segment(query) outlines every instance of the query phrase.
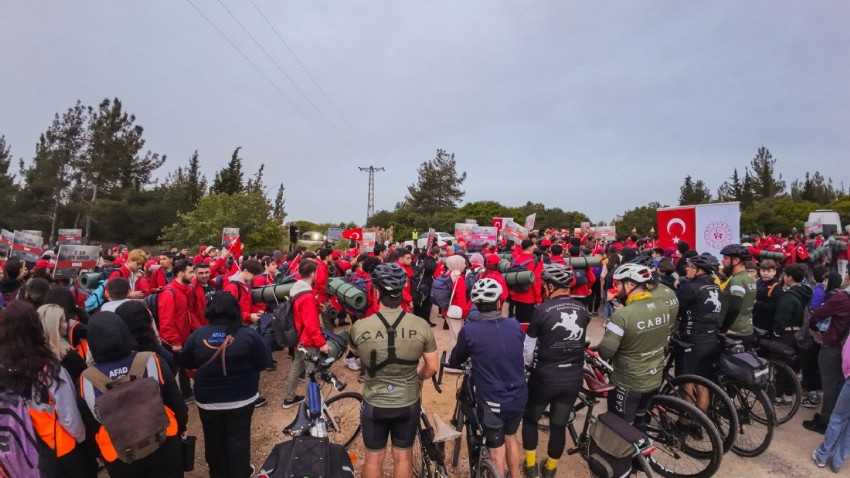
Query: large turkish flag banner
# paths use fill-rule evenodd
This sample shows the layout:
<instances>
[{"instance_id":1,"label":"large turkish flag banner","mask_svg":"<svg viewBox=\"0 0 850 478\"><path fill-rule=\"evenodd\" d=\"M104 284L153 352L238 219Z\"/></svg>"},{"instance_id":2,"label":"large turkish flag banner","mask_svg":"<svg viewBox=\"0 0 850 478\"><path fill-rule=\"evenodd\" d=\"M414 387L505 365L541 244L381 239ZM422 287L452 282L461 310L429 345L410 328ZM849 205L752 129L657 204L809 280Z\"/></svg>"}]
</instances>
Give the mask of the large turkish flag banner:
<instances>
[{"instance_id":1,"label":"large turkish flag banner","mask_svg":"<svg viewBox=\"0 0 850 478\"><path fill-rule=\"evenodd\" d=\"M687 242L691 249L696 249L696 210L694 206L685 206L687 207L659 209L657 215L658 247L664 248L675 247L681 241Z\"/></svg>"}]
</instances>

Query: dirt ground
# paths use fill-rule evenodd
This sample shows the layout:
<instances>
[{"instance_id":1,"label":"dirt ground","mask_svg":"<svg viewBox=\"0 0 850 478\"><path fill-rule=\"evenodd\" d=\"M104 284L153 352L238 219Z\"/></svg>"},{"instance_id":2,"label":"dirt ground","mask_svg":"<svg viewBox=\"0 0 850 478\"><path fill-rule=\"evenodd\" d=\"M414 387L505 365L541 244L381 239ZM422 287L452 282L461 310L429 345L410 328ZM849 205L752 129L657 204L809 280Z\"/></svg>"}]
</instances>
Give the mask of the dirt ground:
<instances>
[{"instance_id":1,"label":"dirt ground","mask_svg":"<svg viewBox=\"0 0 850 478\"><path fill-rule=\"evenodd\" d=\"M801 408L797 415L789 422L776 429L770 448L761 456L753 458L741 458L731 452L725 455L720 470L715 476L722 477L786 477L801 478L835 476L828 468L818 469L811 462L811 451L820 444L821 436L802 428L801 421L810 419L816 410ZM285 352L275 352L278 363L278 371L264 372L261 378L261 395L268 399L268 405L256 410L252 424L252 462L259 468L275 444L288 439L280 431L293 420L297 407L282 410L283 390L290 361ZM423 405L431 417L435 412L447 423L454 409L457 376L445 374L443 382L443 394L438 394L430 383L426 383L423 393ZM203 436L195 405L190 405L189 434L198 436L195 470L185 475L192 478L208 477L208 470L204 458ZM579 456L565 456L560 461L557 477L588 477L587 465ZM357 373L350 371L341 361L332 368L338 377L348 384L347 390L359 391L362 386L357 380ZM449 331L441 328L443 320L432 314L432 320L440 324L434 329L440 351L448 349L450 342ZM596 344L600 339L603 331L601 318L594 318L587 336ZM358 471L363 463L362 443L358 438L350 449L358 455L355 467ZM468 464L463 456L453 476L468 476ZM541 432L538 453L539 460L545 457L546 434ZM385 466L385 476L391 476L391 466L388 462ZM597 409L601 414L605 406L603 402ZM580 414L578 421L583 424L584 417ZM304 395L303 384L298 393Z\"/></svg>"}]
</instances>

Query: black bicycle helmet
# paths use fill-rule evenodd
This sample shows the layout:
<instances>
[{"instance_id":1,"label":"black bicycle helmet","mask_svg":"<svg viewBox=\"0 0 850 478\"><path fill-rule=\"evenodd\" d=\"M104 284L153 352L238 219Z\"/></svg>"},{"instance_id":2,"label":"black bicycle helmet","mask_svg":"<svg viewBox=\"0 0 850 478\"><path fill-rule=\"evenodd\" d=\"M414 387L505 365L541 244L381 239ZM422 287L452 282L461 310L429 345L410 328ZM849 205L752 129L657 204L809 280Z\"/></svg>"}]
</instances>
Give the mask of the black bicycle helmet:
<instances>
[{"instance_id":1,"label":"black bicycle helmet","mask_svg":"<svg viewBox=\"0 0 850 478\"><path fill-rule=\"evenodd\" d=\"M404 289L408 281L408 276L404 269L397 263L387 263L376 266L371 275L373 283L383 290L388 292L397 291Z\"/></svg>"},{"instance_id":2,"label":"black bicycle helmet","mask_svg":"<svg viewBox=\"0 0 850 478\"><path fill-rule=\"evenodd\" d=\"M552 284L559 288L570 288L573 280L573 271L568 267L561 264L553 263L545 265L541 273L541 278L544 282Z\"/></svg>"},{"instance_id":3,"label":"black bicycle helmet","mask_svg":"<svg viewBox=\"0 0 850 478\"><path fill-rule=\"evenodd\" d=\"M709 253L705 252L697 256L693 257L687 259L687 262L695 267L704 271L708 274L714 274L719 268L719 263L715 256Z\"/></svg>"},{"instance_id":4,"label":"black bicycle helmet","mask_svg":"<svg viewBox=\"0 0 850 478\"><path fill-rule=\"evenodd\" d=\"M636 256L630 263L642 265L651 268L655 265L653 263L653 259L650 253L645 252Z\"/></svg>"},{"instance_id":5,"label":"black bicycle helmet","mask_svg":"<svg viewBox=\"0 0 850 478\"><path fill-rule=\"evenodd\" d=\"M740 244L730 244L722 248L720 254L724 256L735 257L739 258L743 261L747 261L751 259L751 256L747 248Z\"/></svg>"}]
</instances>

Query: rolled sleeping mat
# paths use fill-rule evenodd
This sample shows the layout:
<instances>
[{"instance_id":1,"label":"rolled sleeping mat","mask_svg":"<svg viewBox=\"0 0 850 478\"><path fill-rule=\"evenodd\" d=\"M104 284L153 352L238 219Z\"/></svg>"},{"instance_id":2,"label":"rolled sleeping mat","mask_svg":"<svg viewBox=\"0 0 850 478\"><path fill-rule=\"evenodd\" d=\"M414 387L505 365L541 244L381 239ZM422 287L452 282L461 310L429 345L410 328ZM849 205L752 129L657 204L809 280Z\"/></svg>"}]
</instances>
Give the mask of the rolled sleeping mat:
<instances>
[{"instance_id":1,"label":"rolled sleeping mat","mask_svg":"<svg viewBox=\"0 0 850 478\"><path fill-rule=\"evenodd\" d=\"M846 250L847 250L848 244L847 242L832 240L831 241L831 247L833 252L842 252Z\"/></svg>"},{"instance_id":2,"label":"rolled sleeping mat","mask_svg":"<svg viewBox=\"0 0 850 478\"><path fill-rule=\"evenodd\" d=\"M510 261L513 257L511 253L497 253L498 257L501 259Z\"/></svg>"},{"instance_id":3,"label":"rolled sleeping mat","mask_svg":"<svg viewBox=\"0 0 850 478\"><path fill-rule=\"evenodd\" d=\"M340 278L334 278L327 281L326 291L337 296L336 297L347 305L357 310L361 310L366 306L367 298L364 291Z\"/></svg>"},{"instance_id":4,"label":"rolled sleeping mat","mask_svg":"<svg viewBox=\"0 0 850 478\"><path fill-rule=\"evenodd\" d=\"M780 252L774 251L760 250L758 253L758 257L762 259L770 259L776 261L784 261L784 254Z\"/></svg>"},{"instance_id":5,"label":"rolled sleeping mat","mask_svg":"<svg viewBox=\"0 0 850 478\"><path fill-rule=\"evenodd\" d=\"M580 257L571 257L566 260L573 268L584 269L592 268L598 266L601 262L601 258L594 256L584 256Z\"/></svg>"},{"instance_id":6,"label":"rolled sleeping mat","mask_svg":"<svg viewBox=\"0 0 850 478\"><path fill-rule=\"evenodd\" d=\"M350 334L348 330L343 330L336 332L326 329L322 329L322 333L326 341L329 351L328 349L327 357L340 358L347 350L348 346L350 343Z\"/></svg>"},{"instance_id":7,"label":"rolled sleeping mat","mask_svg":"<svg viewBox=\"0 0 850 478\"><path fill-rule=\"evenodd\" d=\"M279 302L287 300L295 282L290 282L284 284L270 285L262 287L253 288L251 292L253 303Z\"/></svg>"},{"instance_id":8,"label":"rolled sleeping mat","mask_svg":"<svg viewBox=\"0 0 850 478\"><path fill-rule=\"evenodd\" d=\"M810 262L814 262L818 260L826 255L828 250L826 246L821 246L810 253L807 260Z\"/></svg>"},{"instance_id":9,"label":"rolled sleeping mat","mask_svg":"<svg viewBox=\"0 0 850 478\"><path fill-rule=\"evenodd\" d=\"M535 274L531 271L524 271L520 272L509 272L503 274L505 280L508 286L521 285L533 283L535 282Z\"/></svg>"},{"instance_id":10,"label":"rolled sleeping mat","mask_svg":"<svg viewBox=\"0 0 850 478\"><path fill-rule=\"evenodd\" d=\"M509 260L502 260L498 263L497 270L502 274L506 273L511 266L511 261Z\"/></svg>"},{"instance_id":11,"label":"rolled sleeping mat","mask_svg":"<svg viewBox=\"0 0 850 478\"><path fill-rule=\"evenodd\" d=\"M79 281L82 286L87 289L94 289L98 284L103 274L98 272L96 273L85 273L80 276Z\"/></svg>"}]
</instances>

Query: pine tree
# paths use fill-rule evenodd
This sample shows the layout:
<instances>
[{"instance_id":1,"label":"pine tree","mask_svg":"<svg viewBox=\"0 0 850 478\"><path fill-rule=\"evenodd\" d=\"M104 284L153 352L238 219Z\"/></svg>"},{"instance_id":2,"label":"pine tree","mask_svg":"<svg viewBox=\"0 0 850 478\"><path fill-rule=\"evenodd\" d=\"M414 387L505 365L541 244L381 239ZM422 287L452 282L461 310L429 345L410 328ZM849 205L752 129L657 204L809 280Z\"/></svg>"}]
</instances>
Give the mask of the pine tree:
<instances>
[{"instance_id":1,"label":"pine tree","mask_svg":"<svg viewBox=\"0 0 850 478\"><path fill-rule=\"evenodd\" d=\"M251 179L249 179L245 186L245 192L247 193L256 192L265 193L265 187L263 182L263 178L265 166L263 162L260 166L257 172Z\"/></svg>"},{"instance_id":2,"label":"pine tree","mask_svg":"<svg viewBox=\"0 0 850 478\"><path fill-rule=\"evenodd\" d=\"M14 223L10 220L13 216L16 209L14 206L18 191L18 187L15 181L15 175L9 172L12 160L11 147L6 143L5 136L0 135L0 191L3 191L0 195L0 211L4 212L0 216L0 227L10 229L14 228Z\"/></svg>"},{"instance_id":3,"label":"pine tree","mask_svg":"<svg viewBox=\"0 0 850 478\"><path fill-rule=\"evenodd\" d=\"M285 206L285 200L284 193L285 189L283 185L284 184L280 184L274 202L272 212L272 217L277 220L282 224L285 222L286 213L284 208Z\"/></svg>"},{"instance_id":4,"label":"pine tree","mask_svg":"<svg viewBox=\"0 0 850 478\"><path fill-rule=\"evenodd\" d=\"M242 159L239 156L241 145L234 150L230 161L226 167L217 173L210 190L211 193L232 194L242 193L244 191L243 184Z\"/></svg>"},{"instance_id":5,"label":"pine tree","mask_svg":"<svg viewBox=\"0 0 850 478\"><path fill-rule=\"evenodd\" d=\"M756 198L761 199L768 199L782 195L785 191L786 183L782 179L782 174L776 177L775 172L775 165L777 161L766 147L763 146L758 149L757 154L752 160L750 164L754 181L753 184L753 191Z\"/></svg>"},{"instance_id":6,"label":"pine tree","mask_svg":"<svg viewBox=\"0 0 850 478\"><path fill-rule=\"evenodd\" d=\"M405 199L405 205L413 208L425 215L432 215L437 211L454 208L461 201L465 194L461 187L467 176L465 172L458 174L454 154L448 154L444 149L438 149L434 159L422 163L418 170L418 183L408 187L408 194Z\"/></svg>"},{"instance_id":7,"label":"pine tree","mask_svg":"<svg viewBox=\"0 0 850 478\"><path fill-rule=\"evenodd\" d=\"M691 176L687 175L680 190L679 205L691 205L708 203L712 200L710 191L702 180L698 180L694 182Z\"/></svg>"},{"instance_id":8,"label":"pine tree","mask_svg":"<svg viewBox=\"0 0 850 478\"><path fill-rule=\"evenodd\" d=\"M200 170L198 150L195 150L189 162L189 166L186 170L186 183L188 191L188 199L192 208L196 205L198 200L206 194L207 184L207 178L201 174Z\"/></svg>"}]
</instances>

